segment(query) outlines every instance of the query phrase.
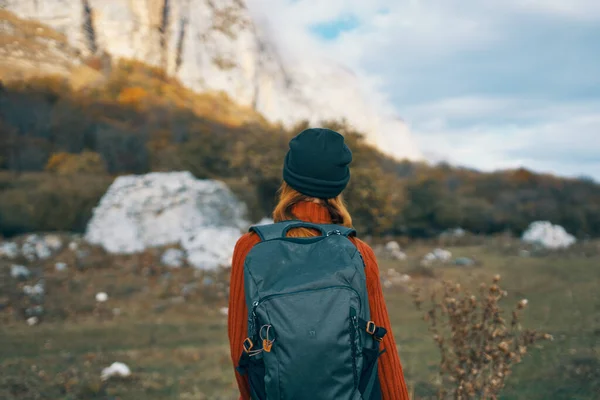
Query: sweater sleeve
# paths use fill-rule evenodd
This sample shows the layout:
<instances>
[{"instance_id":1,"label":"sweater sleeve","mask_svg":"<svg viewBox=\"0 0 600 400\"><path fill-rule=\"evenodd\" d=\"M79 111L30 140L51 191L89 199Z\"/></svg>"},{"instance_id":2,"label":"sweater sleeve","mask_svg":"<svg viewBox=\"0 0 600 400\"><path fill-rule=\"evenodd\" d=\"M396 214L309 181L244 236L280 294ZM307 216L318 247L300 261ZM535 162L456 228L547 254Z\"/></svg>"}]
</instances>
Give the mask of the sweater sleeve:
<instances>
[{"instance_id":1,"label":"sweater sleeve","mask_svg":"<svg viewBox=\"0 0 600 400\"><path fill-rule=\"evenodd\" d=\"M229 307L228 316L228 330L231 356L234 366L237 366L242 352L242 344L247 334L247 307L245 302L244 283L244 262L247 254L254 245L259 242L258 236L253 233L247 233L240 238L236 244L233 256L230 280ZM237 383L239 388L241 400L245 400L250 399L250 391L248 382L246 376L242 376L234 369Z\"/></svg>"},{"instance_id":2,"label":"sweater sleeve","mask_svg":"<svg viewBox=\"0 0 600 400\"><path fill-rule=\"evenodd\" d=\"M387 349L379 359L379 377L383 400L409 400L408 393L400 360L390 322L382 291L378 265L374 252L366 243L356 239L355 242L359 251L363 257L365 264L367 283L367 289L371 314L371 318L376 324L385 328L387 332L382 342L382 346L381 350Z\"/></svg>"}]
</instances>

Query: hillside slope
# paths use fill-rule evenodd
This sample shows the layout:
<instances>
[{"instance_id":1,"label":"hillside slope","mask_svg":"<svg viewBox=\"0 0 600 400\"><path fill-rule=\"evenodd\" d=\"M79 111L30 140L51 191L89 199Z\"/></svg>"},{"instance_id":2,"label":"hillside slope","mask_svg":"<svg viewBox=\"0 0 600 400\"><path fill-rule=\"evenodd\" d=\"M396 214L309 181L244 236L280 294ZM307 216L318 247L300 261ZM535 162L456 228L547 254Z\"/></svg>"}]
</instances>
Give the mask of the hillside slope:
<instances>
[{"instance_id":1,"label":"hillside slope","mask_svg":"<svg viewBox=\"0 0 600 400\"><path fill-rule=\"evenodd\" d=\"M345 68L326 60L307 60L300 58L292 62L285 62L279 54L275 45L254 22L242 0L150 0L146 1L100 0L67 1L63 0L0 0L0 5L24 18L34 19L49 25L65 36L71 45L84 56L96 55L106 51L115 57L133 58L163 69L170 75L176 77L187 87L199 92L212 91L223 91L241 105L252 107L273 122L282 122L287 128L302 120L318 123L323 120L344 119L357 129L366 133L368 142L378 147L381 151L399 158L419 159L421 155L411 137L406 125L395 116L383 115L370 102L357 77Z\"/></svg>"},{"instance_id":2,"label":"hillside slope","mask_svg":"<svg viewBox=\"0 0 600 400\"><path fill-rule=\"evenodd\" d=\"M276 191L281 181L281 167L290 137L308 125L301 123L286 130L268 122L252 107L239 105L225 94L193 92L160 68L127 59L110 60L110 56L86 56L66 42L63 35L35 22L21 19L6 11L0 11L0 24L5 41L0 43L0 114L0 218L0 234L9 235L36 230L82 230L90 217L91 210L116 175L156 171L190 171L195 177L224 180L248 206L253 221L271 213ZM361 233L431 236L457 226L479 233L522 232L534 220L547 220L564 226L569 232L582 238L588 235L600 236L600 185L590 181L536 175L525 170L507 171L490 174L443 165L429 166L421 163L399 162L386 156L366 142L360 132L337 121L327 121L322 124L344 134L354 154L351 183L345 193L356 226ZM54 76L47 76L44 64L60 57L65 61L51 71ZM23 50L28 46L35 50L28 53Z\"/></svg>"}]
</instances>

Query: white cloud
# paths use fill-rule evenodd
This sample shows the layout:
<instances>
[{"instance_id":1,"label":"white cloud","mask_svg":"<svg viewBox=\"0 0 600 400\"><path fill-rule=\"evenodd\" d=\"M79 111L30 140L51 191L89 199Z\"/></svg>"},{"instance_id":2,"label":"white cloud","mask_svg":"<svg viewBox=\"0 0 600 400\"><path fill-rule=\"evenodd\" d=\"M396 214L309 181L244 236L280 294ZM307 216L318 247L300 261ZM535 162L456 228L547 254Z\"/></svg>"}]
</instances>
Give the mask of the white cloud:
<instances>
[{"instance_id":1,"label":"white cloud","mask_svg":"<svg viewBox=\"0 0 600 400\"><path fill-rule=\"evenodd\" d=\"M561 18L572 18L582 20L600 20L600 3L596 0L511 0L506 3L516 10L534 13L545 13L554 15Z\"/></svg>"},{"instance_id":2,"label":"white cloud","mask_svg":"<svg viewBox=\"0 0 600 400\"><path fill-rule=\"evenodd\" d=\"M565 175L587 174L600 178L600 161L593 156L600 153L600 81L596 72L600 66L596 38L600 33L600 1L594 0L428 0L347 0L248 0L254 13L267 16L280 44L288 53L308 57L327 57L348 66L360 76L375 102L383 109L401 115L425 153L435 160L444 159L486 170L523 166ZM333 40L323 40L310 33L311 26L318 23L332 23L350 15L356 18L357 28L343 32Z\"/></svg>"},{"instance_id":3,"label":"white cloud","mask_svg":"<svg viewBox=\"0 0 600 400\"><path fill-rule=\"evenodd\" d=\"M452 120L454 109L433 104L431 109L444 116L435 125L424 119L424 123L411 126L419 144L426 154L432 153L437 155L439 159L463 166L476 166L483 170L490 171L503 168L525 167L543 172L572 176L589 175L600 179L600 143L597 136L600 131L600 108L590 111L586 105L577 110L571 105L563 106L569 111L565 112L557 105L546 110L542 109L523 110L523 113L546 117L526 124L502 123L489 124L483 123L475 124L467 128L450 127L445 120ZM482 99L485 111L493 111L490 105L497 104L499 110L511 110L518 115L521 100L516 100L511 108L509 99ZM459 114L464 110L459 107ZM428 109L423 105L422 110ZM445 103L452 104L452 100ZM439 157L442 153L446 157ZM564 117L565 113L571 116Z\"/></svg>"}]
</instances>

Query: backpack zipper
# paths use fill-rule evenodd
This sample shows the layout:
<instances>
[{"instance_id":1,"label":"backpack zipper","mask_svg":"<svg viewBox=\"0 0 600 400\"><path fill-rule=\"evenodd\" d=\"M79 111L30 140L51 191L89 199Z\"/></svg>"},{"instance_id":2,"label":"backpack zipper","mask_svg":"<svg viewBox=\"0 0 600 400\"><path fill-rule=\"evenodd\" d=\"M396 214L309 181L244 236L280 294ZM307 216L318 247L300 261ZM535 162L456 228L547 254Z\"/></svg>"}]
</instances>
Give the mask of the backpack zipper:
<instances>
[{"instance_id":1,"label":"backpack zipper","mask_svg":"<svg viewBox=\"0 0 600 400\"><path fill-rule=\"evenodd\" d=\"M304 292L319 291L330 289L342 289L349 290L355 293L359 300L359 311L362 300L358 292L353 288L349 286L339 285L332 285L334 286L329 286L321 288L313 289L306 289L295 291L268 295L258 300L253 303L253 314L255 317L255 312L257 307L261 304L273 298L278 297L296 294Z\"/></svg>"},{"instance_id":2,"label":"backpack zipper","mask_svg":"<svg viewBox=\"0 0 600 400\"><path fill-rule=\"evenodd\" d=\"M353 367L354 387L356 388L358 385L358 377L356 357L356 333L359 331L358 326L358 322L356 310L351 306L350 311L351 328L350 331L351 341L352 361Z\"/></svg>"},{"instance_id":3,"label":"backpack zipper","mask_svg":"<svg viewBox=\"0 0 600 400\"><path fill-rule=\"evenodd\" d=\"M326 290L329 289L342 289L349 290L356 294L356 295L359 300L359 311L362 304L362 300L358 292L353 288L348 286L338 285L331 286L315 289L307 289L289 292L284 293L280 293L268 295L258 300L253 302L252 317L250 323L252 323L251 327L250 332L255 332L256 335L258 335L257 326L258 328L258 319L256 314L256 310L258 306L267 301L273 298L283 296L296 294L305 292Z\"/></svg>"}]
</instances>

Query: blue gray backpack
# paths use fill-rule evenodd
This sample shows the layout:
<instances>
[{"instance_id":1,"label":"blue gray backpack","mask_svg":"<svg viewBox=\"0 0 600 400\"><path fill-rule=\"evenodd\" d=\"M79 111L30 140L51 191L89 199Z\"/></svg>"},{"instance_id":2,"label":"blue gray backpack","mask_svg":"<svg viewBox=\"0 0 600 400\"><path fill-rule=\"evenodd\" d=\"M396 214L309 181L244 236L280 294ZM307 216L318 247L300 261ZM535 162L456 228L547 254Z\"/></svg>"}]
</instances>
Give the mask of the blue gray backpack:
<instances>
[{"instance_id":1,"label":"blue gray backpack","mask_svg":"<svg viewBox=\"0 0 600 400\"><path fill-rule=\"evenodd\" d=\"M237 370L248 376L252 399L336 399L366 400L382 398L377 372L377 360L380 355L379 345L387 330L371 322L362 255L348 238L356 234L353 229L331 224L314 224L296 220L267 225L250 227L262 240L252 248L246 258L244 268L245 297L248 308L248 335L243 344L243 350ZM312 228L322 232L321 236L305 238L286 237L288 230L299 227Z\"/></svg>"}]
</instances>

